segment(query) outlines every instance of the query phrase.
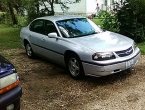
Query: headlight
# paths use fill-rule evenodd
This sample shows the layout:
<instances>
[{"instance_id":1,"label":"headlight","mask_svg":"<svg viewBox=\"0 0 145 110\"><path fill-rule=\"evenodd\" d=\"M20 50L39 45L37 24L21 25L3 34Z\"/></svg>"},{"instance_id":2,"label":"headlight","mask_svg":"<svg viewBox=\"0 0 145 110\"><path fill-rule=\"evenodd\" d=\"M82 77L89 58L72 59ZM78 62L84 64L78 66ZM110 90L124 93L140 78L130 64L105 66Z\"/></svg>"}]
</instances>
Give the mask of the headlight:
<instances>
[{"instance_id":1,"label":"headlight","mask_svg":"<svg viewBox=\"0 0 145 110\"><path fill-rule=\"evenodd\" d=\"M115 59L116 57L115 56L112 52L108 52L106 53L95 53L92 57L93 60L101 61Z\"/></svg>"},{"instance_id":2,"label":"headlight","mask_svg":"<svg viewBox=\"0 0 145 110\"><path fill-rule=\"evenodd\" d=\"M19 78L17 74L18 73L15 73L11 74L7 76L0 78L0 94L2 94L12 89L18 85L19 83Z\"/></svg>"}]
</instances>

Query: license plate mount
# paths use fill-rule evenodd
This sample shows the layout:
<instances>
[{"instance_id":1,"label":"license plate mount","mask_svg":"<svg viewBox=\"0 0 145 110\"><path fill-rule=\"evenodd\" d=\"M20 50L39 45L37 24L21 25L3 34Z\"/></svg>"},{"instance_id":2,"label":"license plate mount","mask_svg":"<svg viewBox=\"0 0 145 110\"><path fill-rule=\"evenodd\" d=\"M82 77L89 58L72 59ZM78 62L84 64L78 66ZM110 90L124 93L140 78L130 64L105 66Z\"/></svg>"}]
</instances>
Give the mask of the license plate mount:
<instances>
[{"instance_id":1,"label":"license plate mount","mask_svg":"<svg viewBox=\"0 0 145 110\"><path fill-rule=\"evenodd\" d=\"M132 59L126 62L126 68L128 68L132 67L133 63L134 65L134 60Z\"/></svg>"}]
</instances>

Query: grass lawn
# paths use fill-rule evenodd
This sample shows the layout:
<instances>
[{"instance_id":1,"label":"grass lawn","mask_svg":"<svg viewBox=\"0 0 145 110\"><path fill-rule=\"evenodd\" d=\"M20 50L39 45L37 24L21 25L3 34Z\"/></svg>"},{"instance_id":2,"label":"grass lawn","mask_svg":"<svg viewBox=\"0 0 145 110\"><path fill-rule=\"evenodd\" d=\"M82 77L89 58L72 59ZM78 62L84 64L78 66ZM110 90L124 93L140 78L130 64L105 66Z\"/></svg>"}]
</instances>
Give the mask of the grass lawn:
<instances>
[{"instance_id":1,"label":"grass lawn","mask_svg":"<svg viewBox=\"0 0 145 110\"><path fill-rule=\"evenodd\" d=\"M92 21L98 25L102 26L100 25L102 25L101 19L92 19Z\"/></svg>"},{"instance_id":2,"label":"grass lawn","mask_svg":"<svg viewBox=\"0 0 145 110\"><path fill-rule=\"evenodd\" d=\"M0 24L0 50L4 49L8 49L21 48L19 33L20 33L20 30L21 29L17 28L10 27L6 25ZM145 42L137 44L140 49L142 54L145 54ZM101 25L101 20L93 19L95 20L93 20L96 24Z\"/></svg>"},{"instance_id":3,"label":"grass lawn","mask_svg":"<svg viewBox=\"0 0 145 110\"><path fill-rule=\"evenodd\" d=\"M7 26L7 25L0 24L0 50L3 49L7 49L20 48L21 47L20 43L20 39L19 35L20 29Z\"/></svg>"},{"instance_id":4,"label":"grass lawn","mask_svg":"<svg viewBox=\"0 0 145 110\"><path fill-rule=\"evenodd\" d=\"M142 54L144 54L145 56L145 42L141 43L138 43L137 45L140 49Z\"/></svg>"}]
</instances>

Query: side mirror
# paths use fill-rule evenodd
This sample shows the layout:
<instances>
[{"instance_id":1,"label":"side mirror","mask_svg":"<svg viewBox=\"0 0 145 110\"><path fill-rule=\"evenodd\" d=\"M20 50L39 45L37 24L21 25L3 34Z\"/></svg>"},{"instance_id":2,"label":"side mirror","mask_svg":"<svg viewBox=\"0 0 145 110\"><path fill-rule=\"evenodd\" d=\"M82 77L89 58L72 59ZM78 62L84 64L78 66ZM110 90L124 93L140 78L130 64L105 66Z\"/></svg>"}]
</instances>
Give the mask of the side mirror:
<instances>
[{"instance_id":1,"label":"side mirror","mask_svg":"<svg viewBox=\"0 0 145 110\"><path fill-rule=\"evenodd\" d=\"M53 32L54 33L49 33L48 36L50 38L58 38L57 33Z\"/></svg>"}]
</instances>

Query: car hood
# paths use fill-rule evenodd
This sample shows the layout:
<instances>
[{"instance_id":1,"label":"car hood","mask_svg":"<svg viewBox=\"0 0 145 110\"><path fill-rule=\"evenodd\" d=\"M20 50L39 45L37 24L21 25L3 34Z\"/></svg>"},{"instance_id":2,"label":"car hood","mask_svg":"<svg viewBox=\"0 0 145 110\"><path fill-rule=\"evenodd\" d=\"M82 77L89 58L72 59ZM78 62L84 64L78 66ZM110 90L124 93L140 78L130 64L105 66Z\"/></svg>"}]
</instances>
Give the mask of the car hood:
<instances>
[{"instance_id":1,"label":"car hood","mask_svg":"<svg viewBox=\"0 0 145 110\"><path fill-rule=\"evenodd\" d=\"M104 32L97 34L81 37L76 38L72 38L71 40L76 43L78 44L78 43L85 47L89 48L94 51L99 52L105 52L118 51L126 49L132 46L133 44L133 40L129 38L119 34L107 31L105 32Z\"/></svg>"},{"instance_id":2,"label":"car hood","mask_svg":"<svg viewBox=\"0 0 145 110\"><path fill-rule=\"evenodd\" d=\"M4 75L4 74L8 75L5 73L8 73L14 70L11 69L15 69L14 68L13 64L12 64L6 59L0 55L0 77Z\"/></svg>"}]
</instances>

